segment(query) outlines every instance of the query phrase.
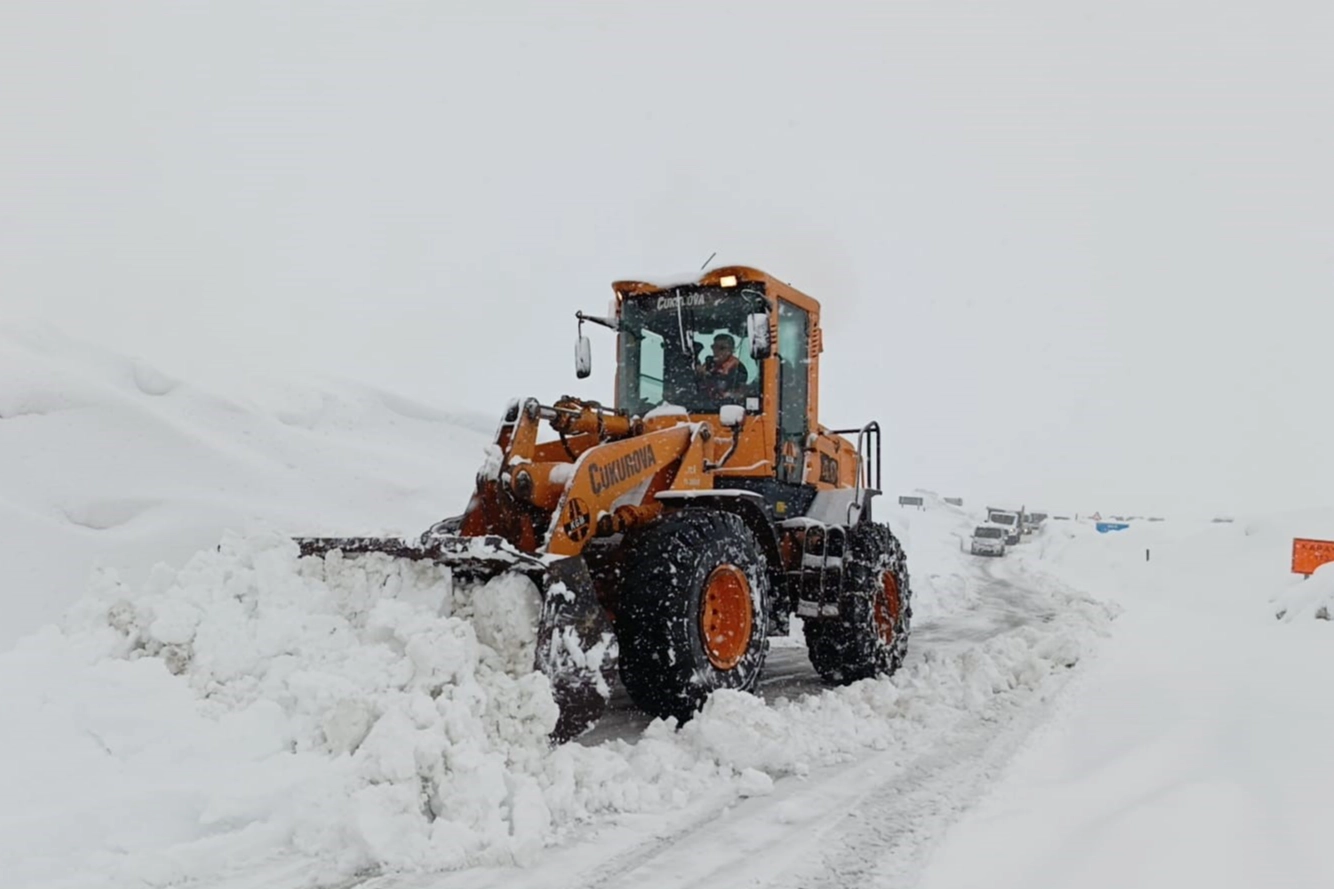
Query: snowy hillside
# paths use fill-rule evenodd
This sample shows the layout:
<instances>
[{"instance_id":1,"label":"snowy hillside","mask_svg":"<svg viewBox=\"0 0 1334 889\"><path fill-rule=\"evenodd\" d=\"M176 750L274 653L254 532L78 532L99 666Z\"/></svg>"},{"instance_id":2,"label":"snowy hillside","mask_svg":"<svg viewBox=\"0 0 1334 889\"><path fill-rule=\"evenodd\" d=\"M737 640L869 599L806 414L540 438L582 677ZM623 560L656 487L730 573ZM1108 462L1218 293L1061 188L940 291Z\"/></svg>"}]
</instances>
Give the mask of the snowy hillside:
<instances>
[{"instance_id":1,"label":"snowy hillside","mask_svg":"<svg viewBox=\"0 0 1334 889\"><path fill-rule=\"evenodd\" d=\"M6 618L0 630L0 651L20 636L53 619L84 592L94 565L114 568L128 581L140 583L157 560L181 561L197 550L216 544L223 530L263 519L294 533L393 531L414 533L463 507L495 420L450 414L350 384L325 390L268 388L243 401L203 391L143 364L49 333L0 331L0 535L5 573L0 599Z\"/></svg>"}]
</instances>

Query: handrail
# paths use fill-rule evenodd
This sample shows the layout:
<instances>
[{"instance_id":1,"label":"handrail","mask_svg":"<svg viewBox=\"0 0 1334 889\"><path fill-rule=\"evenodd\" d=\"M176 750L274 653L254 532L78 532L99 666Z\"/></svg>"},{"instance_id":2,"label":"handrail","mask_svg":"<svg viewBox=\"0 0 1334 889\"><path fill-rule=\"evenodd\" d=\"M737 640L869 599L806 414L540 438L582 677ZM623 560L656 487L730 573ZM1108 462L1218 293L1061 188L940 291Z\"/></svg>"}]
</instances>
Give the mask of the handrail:
<instances>
[{"instance_id":1,"label":"handrail","mask_svg":"<svg viewBox=\"0 0 1334 889\"><path fill-rule=\"evenodd\" d=\"M881 469L882 465L881 430L879 423L873 420L859 428L829 430L829 434L842 435L857 435L857 451L859 463L859 477L864 480L859 485L879 491L883 491ZM874 462L869 460L870 455L868 451L869 447L874 447Z\"/></svg>"},{"instance_id":2,"label":"handrail","mask_svg":"<svg viewBox=\"0 0 1334 889\"><path fill-rule=\"evenodd\" d=\"M862 500L864 488L883 492L881 470L882 463L881 442L881 431L878 422L872 420L859 429L829 430L833 434L844 435L857 434L857 454L858 466L853 500L848 509L848 523L853 524L853 512L859 512L863 507ZM874 447L875 461L870 460L870 447Z\"/></svg>"}]
</instances>

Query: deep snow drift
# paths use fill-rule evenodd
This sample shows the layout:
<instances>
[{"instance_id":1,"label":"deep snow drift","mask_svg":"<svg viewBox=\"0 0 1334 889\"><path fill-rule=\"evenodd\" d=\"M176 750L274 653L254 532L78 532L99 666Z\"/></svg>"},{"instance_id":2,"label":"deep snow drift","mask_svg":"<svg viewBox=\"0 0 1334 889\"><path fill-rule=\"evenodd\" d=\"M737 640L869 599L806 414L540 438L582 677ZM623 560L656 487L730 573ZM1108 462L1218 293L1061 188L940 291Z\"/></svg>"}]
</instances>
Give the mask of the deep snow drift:
<instances>
[{"instance_id":1,"label":"deep snow drift","mask_svg":"<svg viewBox=\"0 0 1334 889\"><path fill-rule=\"evenodd\" d=\"M1275 615L1278 619L1289 622L1296 622L1314 619L1328 621L1334 619L1334 563L1328 563L1319 567L1310 577L1292 581L1284 586L1274 597Z\"/></svg>"}]
</instances>

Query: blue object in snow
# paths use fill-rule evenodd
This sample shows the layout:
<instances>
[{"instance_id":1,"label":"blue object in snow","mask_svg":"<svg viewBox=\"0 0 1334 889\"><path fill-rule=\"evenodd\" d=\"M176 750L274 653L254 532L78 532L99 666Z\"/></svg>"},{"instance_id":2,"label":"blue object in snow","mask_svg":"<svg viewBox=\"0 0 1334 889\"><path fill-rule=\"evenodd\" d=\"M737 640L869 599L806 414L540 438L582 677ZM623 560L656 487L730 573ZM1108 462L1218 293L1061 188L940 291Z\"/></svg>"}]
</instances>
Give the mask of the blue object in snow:
<instances>
[{"instance_id":1,"label":"blue object in snow","mask_svg":"<svg viewBox=\"0 0 1334 889\"><path fill-rule=\"evenodd\" d=\"M1129 527L1129 523L1098 522L1095 529L1100 533L1123 530Z\"/></svg>"}]
</instances>

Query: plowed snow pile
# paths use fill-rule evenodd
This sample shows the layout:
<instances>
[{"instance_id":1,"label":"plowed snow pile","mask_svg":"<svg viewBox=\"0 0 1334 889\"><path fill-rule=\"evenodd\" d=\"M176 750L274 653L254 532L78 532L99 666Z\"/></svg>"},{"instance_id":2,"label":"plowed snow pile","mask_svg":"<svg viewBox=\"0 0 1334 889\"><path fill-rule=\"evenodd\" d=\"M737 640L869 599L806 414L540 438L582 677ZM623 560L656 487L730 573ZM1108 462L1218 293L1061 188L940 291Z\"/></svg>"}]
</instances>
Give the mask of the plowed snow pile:
<instances>
[{"instance_id":1,"label":"plowed snow pile","mask_svg":"<svg viewBox=\"0 0 1334 889\"><path fill-rule=\"evenodd\" d=\"M107 577L73 609L62 630L48 628L0 657L0 705L18 731L0 737L0 794L29 804L6 812L0 830L0 870L24 886L160 886L223 874L240 863L295 853L317 863L308 880L378 870L448 869L473 864L523 863L562 832L601 813L662 811L710 794L749 795L767 792L775 778L910 741L913 728L943 725L1008 693L1030 690L1077 660L1102 618L1095 605L1075 602L1069 620L1055 632L1013 634L953 658L929 657L889 681L872 681L772 706L745 694L716 694L703 714L681 730L659 721L636 741L549 749L545 738L557 715L544 676L520 669L530 661L536 591L525 581L498 578L484 590L455 591L442 568L301 559L283 534L228 535L216 550L201 552L177 572L160 566L141 589L131 591Z\"/></svg>"},{"instance_id":2,"label":"plowed snow pile","mask_svg":"<svg viewBox=\"0 0 1334 889\"><path fill-rule=\"evenodd\" d=\"M1301 621L1314 619L1328 621L1334 618L1334 563L1328 563L1319 567L1310 577L1288 582L1274 597L1275 614L1278 619L1288 622Z\"/></svg>"}]
</instances>

